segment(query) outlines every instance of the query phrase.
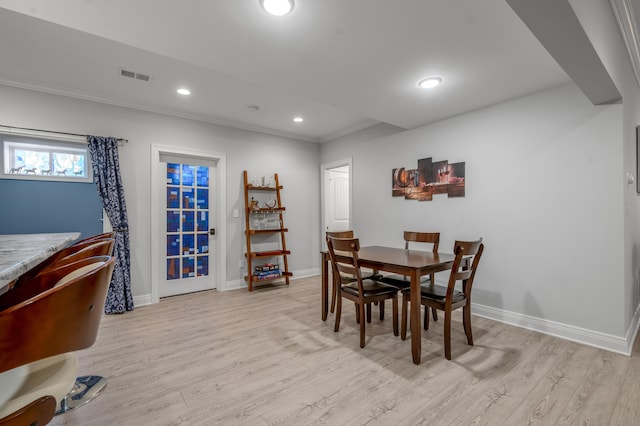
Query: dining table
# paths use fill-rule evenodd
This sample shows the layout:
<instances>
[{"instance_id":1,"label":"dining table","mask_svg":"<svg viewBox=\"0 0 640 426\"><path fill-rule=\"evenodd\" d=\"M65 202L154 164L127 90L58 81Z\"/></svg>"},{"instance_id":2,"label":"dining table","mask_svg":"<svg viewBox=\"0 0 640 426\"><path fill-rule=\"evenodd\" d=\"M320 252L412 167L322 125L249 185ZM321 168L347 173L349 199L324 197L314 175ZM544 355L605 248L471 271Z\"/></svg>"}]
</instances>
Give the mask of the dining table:
<instances>
[{"instance_id":1,"label":"dining table","mask_svg":"<svg viewBox=\"0 0 640 426\"><path fill-rule=\"evenodd\" d=\"M80 233L76 232L70 232L66 233L46 233L24 234L0 235L0 294L6 291L8 284L58 251L76 240L80 237Z\"/></svg>"},{"instance_id":2,"label":"dining table","mask_svg":"<svg viewBox=\"0 0 640 426\"><path fill-rule=\"evenodd\" d=\"M411 348L413 363L419 365L421 361L421 326L422 322L420 317L421 309L412 308L421 306L420 281L422 276L451 269L454 263L455 255L451 253L436 253L423 251L381 246L366 246L360 248L358 255L359 263L361 267L379 271L391 272L410 277L411 307L410 311L411 337ZM327 320L329 307L329 284L328 280L330 260L329 254L326 250L321 252L321 282L322 288L321 317L323 321Z\"/></svg>"}]
</instances>

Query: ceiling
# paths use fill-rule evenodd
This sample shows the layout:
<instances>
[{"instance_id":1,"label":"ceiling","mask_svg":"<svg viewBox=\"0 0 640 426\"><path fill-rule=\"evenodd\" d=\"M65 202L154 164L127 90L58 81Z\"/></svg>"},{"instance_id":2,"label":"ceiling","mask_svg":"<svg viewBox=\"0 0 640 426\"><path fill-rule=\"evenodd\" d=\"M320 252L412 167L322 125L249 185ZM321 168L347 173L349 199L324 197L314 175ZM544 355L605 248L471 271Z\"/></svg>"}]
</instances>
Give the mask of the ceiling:
<instances>
[{"instance_id":1,"label":"ceiling","mask_svg":"<svg viewBox=\"0 0 640 426\"><path fill-rule=\"evenodd\" d=\"M283 17L270 17L259 7L258 0L194 0L187 2L160 0L0 0L0 84L27 88L317 142L323 142L381 122L408 130L439 120L569 82L570 78L505 0L401 0L297 0L293 13ZM441 76L444 83L432 90L419 89L416 84L422 77ZM120 76L121 68L152 76L149 82ZM175 93L178 87L187 86L193 92L188 98ZM304 116L304 123L293 123L294 115Z\"/></svg>"}]
</instances>

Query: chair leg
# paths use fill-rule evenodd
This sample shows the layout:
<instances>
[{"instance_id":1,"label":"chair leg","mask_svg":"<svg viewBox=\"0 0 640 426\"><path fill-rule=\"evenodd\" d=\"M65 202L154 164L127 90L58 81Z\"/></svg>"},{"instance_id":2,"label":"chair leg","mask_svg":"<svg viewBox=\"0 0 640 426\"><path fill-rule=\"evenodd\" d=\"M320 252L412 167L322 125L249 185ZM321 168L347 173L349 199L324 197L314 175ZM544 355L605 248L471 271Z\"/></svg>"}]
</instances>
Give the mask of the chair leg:
<instances>
[{"instance_id":1,"label":"chair leg","mask_svg":"<svg viewBox=\"0 0 640 426\"><path fill-rule=\"evenodd\" d=\"M369 304L366 304L366 308L367 322L370 323L371 323L372 309L371 303L367 303Z\"/></svg>"},{"instance_id":2,"label":"chair leg","mask_svg":"<svg viewBox=\"0 0 640 426\"><path fill-rule=\"evenodd\" d=\"M378 304L379 306L379 313L380 321L384 321L385 307L386 302L387 301L383 300Z\"/></svg>"},{"instance_id":3,"label":"chair leg","mask_svg":"<svg viewBox=\"0 0 640 426\"><path fill-rule=\"evenodd\" d=\"M473 341L471 323L471 309L469 304L466 304L468 305L463 307L463 324L468 343L469 345L473 346Z\"/></svg>"},{"instance_id":4,"label":"chair leg","mask_svg":"<svg viewBox=\"0 0 640 426\"><path fill-rule=\"evenodd\" d=\"M407 331L408 301L408 296L404 293L402 297L401 329L401 338L402 340L406 340Z\"/></svg>"},{"instance_id":5,"label":"chair leg","mask_svg":"<svg viewBox=\"0 0 640 426\"><path fill-rule=\"evenodd\" d=\"M432 308L431 310L432 314L433 320L437 322L438 318L437 310ZM430 276L430 280L432 284L435 284L435 274L431 274Z\"/></svg>"},{"instance_id":6,"label":"chair leg","mask_svg":"<svg viewBox=\"0 0 640 426\"><path fill-rule=\"evenodd\" d=\"M394 335L397 336L399 335L398 328L398 297L396 293L393 297L392 302L393 327ZM382 301L382 306L384 306L384 301Z\"/></svg>"},{"instance_id":7,"label":"chair leg","mask_svg":"<svg viewBox=\"0 0 640 426\"><path fill-rule=\"evenodd\" d=\"M341 293L337 299L336 304L335 321L334 332L338 332L340 324L342 305L342 296Z\"/></svg>"},{"instance_id":8,"label":"chair leg","mask_svg":"<svg viewBox=\"0 0 640 426\"><path fill-rule=\"evenodd\" d=\"M429 312L430 308L429 307L425 305L424 319L424 323L423 326L424 330L428 330L429 328ZM435 313L436 310L432 308L431 307L431 311Z\"/></svg>"},{"instance_id":9,"label":"chair leg","mask_svg":"<svg viewBox=\"0 0 640 426\"><path fill-rule=\"evenodd\" d=\"M365 312L365 308L364 304L359 304L360 315L361 319L360 324L360 347L363 348L365 347L365 323L364 318ZM371 305L367 304L369 311Z\"/></svg>"},{"instance_id":10,"label":"chair leg","mask_svg":"<svg viewBox=\"0 0 640 426\"><path fill-rule=\"evenodd\" d=\"M356 323L359 324L360 322L360 312L358 303L354 303L356 314Z\"/></svg>"},{"instance_id":11,"label":"chair leg","mask_svg":"<svg viewBox=\"0 0 640 426\"><path fill-rule=\"evenodd\" d=\"M444 346L445 356L447 360L451 360L451 312L445 309L444 332Z\"/></svg>"},{"instance_id":12,"label":"chair leg","mask_svg":"<svg viewBox=\"0 0 640 426\"><path fill-rule=\"evenodd\" d=\"M335 309L337 292L337 287L335 279L335 277L332 281L332 292L331 299L330 312L333 313L334 313Z\"/></svg>"}]
</instances>

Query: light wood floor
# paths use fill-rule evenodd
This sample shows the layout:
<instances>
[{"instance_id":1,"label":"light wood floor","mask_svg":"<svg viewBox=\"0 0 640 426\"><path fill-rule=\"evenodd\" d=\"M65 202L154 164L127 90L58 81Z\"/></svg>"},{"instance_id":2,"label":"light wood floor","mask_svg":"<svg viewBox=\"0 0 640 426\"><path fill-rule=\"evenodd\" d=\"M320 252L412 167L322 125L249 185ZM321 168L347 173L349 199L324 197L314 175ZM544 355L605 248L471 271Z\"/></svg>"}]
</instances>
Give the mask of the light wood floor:
<instances>
[{"instance_id":1,"label":"light wood floor","mask_svg":"<svg viewBox=\"0 0 640 426\"><path fill-rule=\"evenodd\" d=\"M447 361L443 356L441 320L423 335L422 365L411 363L410 343L392 335L390 301L387 301L387 319L367 324L367 345L360 349L353 305L346 302L340 332L333 333L333 314L326 323L320 320L320 278L299 279L288 286L265 288L254 291L207 292L164 299L160 304L138 308L129 314L104 316L95 346L79 353L80 374L101 374L109 379L105 392L89 404L53 419L52 425L367 425L640 425L640 348L637 343L631 358L473 316L474 346L467 346L459 315L454 318L452 336L453 361Z\"/></svg>"}]
</instances>

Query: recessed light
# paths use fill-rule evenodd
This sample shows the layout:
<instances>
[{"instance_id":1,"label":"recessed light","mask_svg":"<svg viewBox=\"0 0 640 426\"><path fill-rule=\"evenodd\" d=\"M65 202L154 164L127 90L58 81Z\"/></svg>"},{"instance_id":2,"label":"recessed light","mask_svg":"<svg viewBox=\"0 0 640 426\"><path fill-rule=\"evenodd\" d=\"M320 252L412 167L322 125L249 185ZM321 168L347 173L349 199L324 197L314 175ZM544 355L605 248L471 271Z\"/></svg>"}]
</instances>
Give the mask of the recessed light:
<instances>
[{"instance_id":1,"label":"recessed light","mask_svg":"<svg viewBox=\"0 0 640 426\"><path fill-rule=\"evenodd\" d=\"M178 94L186 96L191 94L190 90L189 90L185 88L181 88L177 90L177 92Z\"/></svg>"},{"instance_id":2,"label":"recessed light","mask_svg":"<svg viewBox=\"0 0 640 426\"><path fill-rule=\"evenodd\" d=\"M297 123L300 123L304 121L303 117L297 116L293 118L293 121Z\"/></svg>"},{"instance_id":3,"label":"recessed light","mask_svg":"<svg viewBox=\"0 0 640 426\"><path fill-rule=\"evenodd\" d=\"M260 0L260 4L265 11L270 14L274 16L281 16L285 15L289 13L293 10L294 4L294 0Z\"/></svg>"},{"instance_id":4,"label":"recessed light","mask_svg":"<svg viewBox=\"0 0 640 426\"><path fill-rule=\"evenodd\" d=\"M422 80L418 83L419 87L427 89L436 87L437 86L442 82L442 78L438 77L430 77Z\"/></svg>"}]
</instances>

